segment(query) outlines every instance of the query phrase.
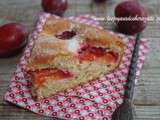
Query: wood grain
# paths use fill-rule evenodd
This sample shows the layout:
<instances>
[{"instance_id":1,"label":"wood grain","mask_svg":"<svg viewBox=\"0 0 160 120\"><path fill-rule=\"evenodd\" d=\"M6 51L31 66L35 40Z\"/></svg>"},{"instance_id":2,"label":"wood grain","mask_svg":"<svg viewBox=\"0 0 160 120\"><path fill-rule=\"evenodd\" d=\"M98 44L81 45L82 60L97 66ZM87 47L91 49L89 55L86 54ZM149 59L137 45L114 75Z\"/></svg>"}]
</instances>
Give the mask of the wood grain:
<instances>
[{"instance_id":1,"label":"wood grain","mask_svg":"<svg viewBox=\"0 0 160 120\"><path fill-rule=\"evenodd\" d=\"M160 47L159 49L160 43L160 22L158 23L153 22L149 22L147 28L144 30L143 35L145 37L150 41L150 51L146 59L138 85L136 86L134 103L136 107L136 120L160 120ZM0 120L34 120L32 119L39 120L48 120L47 117L40 116L15 106L4 101L3 97L8 86L11 77L16 68L16 64L17 64L19 60L21 55L16 56L8 59L0 59L0 83L1 81L0 88ZM11 22L21 22L25 24L31 32L33 30L39 11L41 11L41 7L40 5L41 0L0 0L0 24ZM114 16L114 9L116 5L120 2L125 0L107 0L107 2L103 4L96 4L91 0L69 0L69 7L65 15L66 16L85 14L91 13L97 16ZM144 5L148 12L149 16L160 16L160 0L138 0ZM102 22L101 25L110 30L114 29L113 23L109 22Z\"/></svg>"}]
</instances>

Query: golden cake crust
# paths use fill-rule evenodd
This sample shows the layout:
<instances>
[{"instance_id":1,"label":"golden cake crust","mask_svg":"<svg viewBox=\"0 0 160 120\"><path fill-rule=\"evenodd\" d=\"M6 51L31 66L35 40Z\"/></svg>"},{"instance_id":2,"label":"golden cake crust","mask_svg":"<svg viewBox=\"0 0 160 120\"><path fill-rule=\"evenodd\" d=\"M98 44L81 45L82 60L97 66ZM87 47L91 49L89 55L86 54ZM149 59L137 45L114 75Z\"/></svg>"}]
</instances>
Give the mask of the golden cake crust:
<instances>
[{"instance_id":1,"label":"golden cake crust","mask_svg":"<svg viewBox=\"0 0 160 120\"><path fill-rule=\"evenodd\" d=\"M39 34L37 39L31 52L31 55L28 61L27 70L31 78L33 84L32 91L32 95L37 97L38 99L45 98L67 89L72 88L81 84L85 84L92 79L94 80L110 72L114 69L118 67L121 62L121 59L124 53L125 45L120 38L116 36L111 34L105 30L99 29L95 27L88 25L75 22L61 18L57 18L52 15L46 22L41 33ZM38 75L33 73L38 70L38 71L46 69L56 69L54 68L64 71L68 71L73 74L72 78L68 78L71 80L53 80L47 76L41 87L37 86L33 76ZM81 61L78 53L79 49L86 45L87 42L87 46L93 46L88 53L84 54ZM100 51L105 50L104 56L100 58L96 56L98 55L93 56L94 53L101 55L98 51L102 52ZM72 37L70 38L65 38L67 33ZM86 56L86 54L90 56L90 52L93 52L91 57ZM118 55L117 60L114 59L115 55ZM108 53L105 51L109 51ZM83 57L85 55L85 59ZM63 40L62 35L64 38Z\"/></svg>"}]
</instances>

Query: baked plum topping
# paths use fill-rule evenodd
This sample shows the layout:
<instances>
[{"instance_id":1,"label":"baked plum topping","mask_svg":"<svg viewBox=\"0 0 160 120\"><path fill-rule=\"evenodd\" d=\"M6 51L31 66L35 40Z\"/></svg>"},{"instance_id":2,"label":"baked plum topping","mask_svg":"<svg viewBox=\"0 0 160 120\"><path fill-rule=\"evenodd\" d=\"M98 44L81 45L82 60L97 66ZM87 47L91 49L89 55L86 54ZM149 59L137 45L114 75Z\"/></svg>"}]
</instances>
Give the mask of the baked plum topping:
<instances>
[{"instance_id":1,"label":"baked plum topping","mask_svg":"<svg viewBox=\"0 0 160 120\"><path fill-rule=\"evenodd\" d=\"M93 61L97 59L105 60L105 61L110 63L111 62L115 62L117 61L119 56L118 53L111 51L108 50L108 49L100 47L95 47L87 46L89 47L84 46L78 53L78 58L82 61Z\"/></svg>"},{"instance_id":2,"label":"baked plum topping","mask_svg":"<svg viewBox=\"0 0 160 120\"><path fill-rule=\"evenodd\" d=\"M76 32L72 30L73 31L65 31L59 34L55 35L57 38L65 40L70 39L76 35Z\"/></svg>"},{"instance_id":3,"label":"baked plum topping","mask_svg":"<svg viewBox=\"0 0 160 120\"><path fill-rule=\"evenodd\" d=\"M89 47L88 48L86 47L87 48L82 48L81 52L80 50L79 53L79 59L83 61L92 61L99 57L106 55L105 54L105 49L103 48Z\"/></svg>"},{"instance_id":4,"label":"baked plum topping","mask_svg":"<svg viewBox=\"0 0 160 120\"><path fill-rule=\"evenodd\" d=\"M56 68L45 68L47 69L43 69L35 71L29 72L31 76L31 77L34 81L37 86L41 86L45 81L46 79L57 80L66 80L74 76L70 73L71 72L61 70Z\"/></svg>"},{"instance_id":5,"label":"baked plum topping","mask_svg":"<svg viewBox=\"0 0 160 120\"><path fill-rule=\"evenodd\" d=\"M106 53L104 57L104 59L110 63L111 62L115 63L116 62L118 61L119 55L118 53L111 51L110 51Z\"/></svg>"}]
</instances>

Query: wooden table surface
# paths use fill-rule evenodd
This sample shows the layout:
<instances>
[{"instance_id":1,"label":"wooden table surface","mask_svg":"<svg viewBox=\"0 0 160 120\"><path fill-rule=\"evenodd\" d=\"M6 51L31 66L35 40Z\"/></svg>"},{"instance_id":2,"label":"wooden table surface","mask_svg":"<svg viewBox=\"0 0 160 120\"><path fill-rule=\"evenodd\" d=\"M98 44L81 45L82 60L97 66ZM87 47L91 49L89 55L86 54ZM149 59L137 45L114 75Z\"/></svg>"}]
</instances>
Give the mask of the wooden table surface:
<instances>
[{"instance_id":1,"label":"wooden table surface","mask_svg":"<svg viewBox=\"0 0 160 120\"><path fill-rule=\"evenodd\" d=\"M143 34L145 37L149 39L150 43L150 52L147 57L144 65L138 85L136 86L134 103L136 107L136 120L160 120L160 21L158 22L150 22L145 30ZM3 100L3 97L9 84L9 82L18 62L21 55L16 56L11 58L5 59L0 59L0 120L46 120L49 118L40 116L28 111L8 103ZM0 24L11 22L21 22L25 23L31 32L36 21L38 12L41 11L41 0L0 0ZM124 0L109 0L104 4L100 4L98 5L92 2L92 0L69 0L69 7L64 16L77 15L91 13L97 16L114 16L114 9L117 4ZM139 0L146 8L148 10L149 16L160 16L160 0ZM108 29L113 29L112 23L102 23L103 26Z\"/></svg>"}]
</instances>

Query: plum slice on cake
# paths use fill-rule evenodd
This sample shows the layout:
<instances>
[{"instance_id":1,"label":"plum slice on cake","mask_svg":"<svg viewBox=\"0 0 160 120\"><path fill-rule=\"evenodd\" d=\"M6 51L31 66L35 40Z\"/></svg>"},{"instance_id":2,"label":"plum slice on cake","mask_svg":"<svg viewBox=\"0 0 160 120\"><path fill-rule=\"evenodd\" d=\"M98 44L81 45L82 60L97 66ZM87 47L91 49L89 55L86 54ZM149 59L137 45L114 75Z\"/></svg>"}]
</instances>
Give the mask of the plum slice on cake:
<instances>
[{"instance_id":1,"label":"plum slice on cake","mask_svg":"<svg viewBox=\"0 0 160 120\"><path fill-rule=\"evenodd\" d=\"M94 80L107 74L118 67L121 62L122 57L124 53L125 45L117 36L113 35L106 31L92 26L75 22L61 18L56 18L52 16L48 18L45 24L41 33L39 33L38 37L35 41L33 49L32 47L31 55L28 61L27 67L27 71L29 75L32 82L32 95L36 97L39 100L44 98L49 97L59 92L61 92L67 89L76 87L76 86L85 84L90 80Z\"/></svg>"}]
</instances>

